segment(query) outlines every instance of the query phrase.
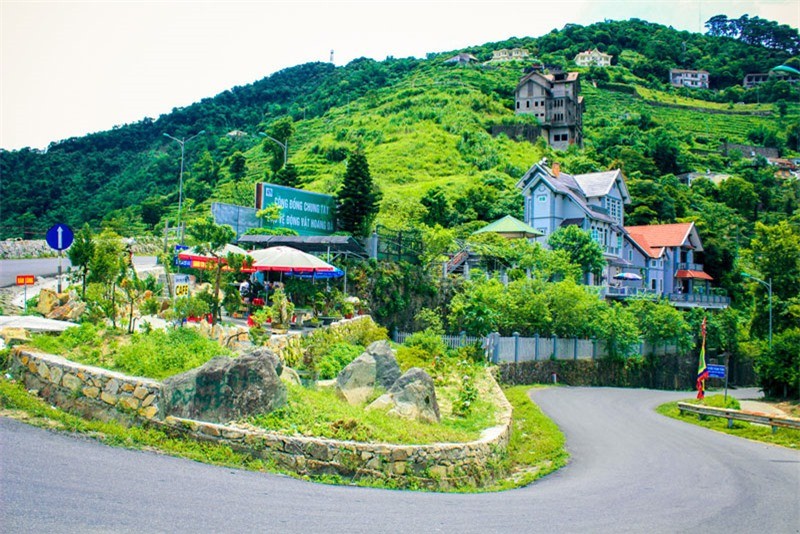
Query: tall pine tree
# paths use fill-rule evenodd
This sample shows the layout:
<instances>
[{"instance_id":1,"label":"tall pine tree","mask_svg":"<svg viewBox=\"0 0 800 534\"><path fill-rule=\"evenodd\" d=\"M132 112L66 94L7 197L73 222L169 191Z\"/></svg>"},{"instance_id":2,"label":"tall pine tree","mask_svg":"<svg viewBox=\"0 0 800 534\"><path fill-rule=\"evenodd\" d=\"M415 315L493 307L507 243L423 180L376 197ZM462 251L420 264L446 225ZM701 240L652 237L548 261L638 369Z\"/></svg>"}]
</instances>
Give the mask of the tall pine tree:
<instances>
[{"instance_id":1,"label":"tall pine tree","mask_svg":"<svg viewBox=\"0 0 800 534\"><path fill-rule=\"evenodd\" d=\"M342 187L337 195L337 205L338 229L350 233L355 236L366 236L378 212L381 195L373 183L366 157L362 151L352 152L349 157Z\"/></svg>"}]
</instances>

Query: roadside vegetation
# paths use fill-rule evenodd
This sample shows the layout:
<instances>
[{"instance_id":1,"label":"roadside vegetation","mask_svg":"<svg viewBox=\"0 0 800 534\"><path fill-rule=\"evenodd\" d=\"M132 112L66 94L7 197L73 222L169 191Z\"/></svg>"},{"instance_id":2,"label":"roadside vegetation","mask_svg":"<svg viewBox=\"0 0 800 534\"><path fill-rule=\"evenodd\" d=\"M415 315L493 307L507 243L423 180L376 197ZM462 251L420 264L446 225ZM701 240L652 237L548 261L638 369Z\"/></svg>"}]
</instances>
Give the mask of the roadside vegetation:
<instances>
[{"instance_id":1,"label":"roadside vegetation","mask_svg":"<svg viewBox=\"0 0 800 534\"><path fill-rule=\"evenodd\" d=\"M139 450L153 450L170 455L219 466L242 468L257 471L274 471L275 467L269 463L246 454L236 452L228 447L207 442L172 437L160 430L149 426L141 427L136 426L126 427L115 421L104 422L97 420L89 420L73 415L51 406L41 399L27 392L21 384L6 378L0 378L0 415L13 418L32 425L50 430L83 435L99 441L107 445Z\"/></svg>"},{"instance_id":2,"label":"roadside vegetation","mask_svg":"<svg viewBox=\"0 0 800 534\"><path fill-rule=\"evenodd\" d=\"M56 336L44 334L34 336L29 345L44 352L60 355L70 360L127 374L159 380L197 367L216 356L232 356L232 352L190 328L176 328L137 333L129 335L121 329L97 326L87 322L76 328L71 328Z\"/></svg>"},{"instance_id":3,"label":"roadside vegetation","mask_svg":"<svg viewBox=\"0 0 800 534\"><path fill-rule=\"evenodd\" d=\"M719 417L705 417L687 413L682 415L677 406L678 402L683 402L703 405L717 408L740 409L739 401L729 396L726 403L723 395L716 394L706 396L704 400L690 399L667 403L656 409L660 414L717 431L748 439L796 449L800 449L800 430L779 428L773 433L770 427L742 421L733 421L732 428L728 428L727 419Z\"/></svg>"},{"instance_id":4,"label":"roadside vegetation","mask_svg":"<svg viewBox=\"0 0 800 534\"><path fill-rule=\"evenodd\" d=\"M128 428L114 421L87 420L55 408L28 392L18 382L2 377L0 381L0 414L44 429L83 435L108 445L138 450L148 450L209 464L260 472L277 473L323 483L346 484L391 489L397 487L395 482L368 478L353 480L323 475L315 477L301 477L294 473L281 470L274 463L242 453L234 451L229 446L175 437L151 426ZM518 386L505 391L514 409L514 422L508 456L497 466L510 474L507 478L488 488L464 487L454 490L459 492L498 491L524 486L564 465L567 459L563 435L527 397L528 387Z\"/></svg>"}]
</instances>

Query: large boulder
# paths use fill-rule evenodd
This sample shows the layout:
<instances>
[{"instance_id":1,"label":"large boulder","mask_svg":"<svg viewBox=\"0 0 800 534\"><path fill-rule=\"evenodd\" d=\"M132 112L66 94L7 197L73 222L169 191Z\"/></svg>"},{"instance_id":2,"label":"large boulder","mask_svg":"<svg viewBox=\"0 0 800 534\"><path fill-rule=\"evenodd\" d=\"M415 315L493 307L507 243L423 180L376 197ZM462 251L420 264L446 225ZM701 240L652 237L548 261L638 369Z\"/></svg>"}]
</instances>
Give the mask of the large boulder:
<instances>
[{"instance_id":1,"label":"large boulder","mask_svg":"<svg viewBox=\"0 0 800 534\"><path fill-rule=\"evenodd\" d=\"M17 345L24 344L31 340L29 332L25 328L17 327L4 327L0 329L0 337L3 341L3 345L0 349Z\"/></svg>"},{"instance_id":2,"label":"large boulder","mask_svg":"<svg viewBox=\"0 0 800 534\"><path fill-rule=\"evenodd\" d=\"M38 302L36 310L45 317L55 308L61 305L61 301L58 295L54 290L47 288L42 288L39 293Z\"/></svg>"},{"instance_id":3,"label":"large boulder","mask_svg":"<svg viewBox=\"0 0 800 534\"><path fill-rule=\"evenodd\" d=\"M54 308L44 316L49 319L68 321L77 321L86 310L86 303L77 301L71 300L65 304Z\"/></svg>"},{"instance_id":4,"label":"large boulder","mask_svg":"<svg viewBox=\"0 0 800 534\"><path fill-rule=\"evenodd\" d=\"M410 369L395 382L387 393L383 395L370 404L367 409L388 410L388 414L407 419L414 419L431 423L438 423L440 419L440 413L432 378L422 369L415 367Z\"/></svg>"},{"instance_id":5,"label":"large boulder","mask_svg":"<svg viewBox=\"0 0 800 534\"><path fill-rule=\"evenodd\" d=\"M270 412L285 405L287 396L286 389L279 376L283 369L282 365L278 357L270 351L262 348L233 359L226 357L216 357L200 367L168 379L164 383L164 395L167 414L175 416L212 422L223 423L249 416Z\"/></svg>"},{"instance_id":6,"label":"large boulder","mask_svg":"<svg viewBox=\"0 0 800 534\"><path fill-rule=\"evenodd\" d=\"M338 395L352 405L364 404L373 395L376 387L387 389L395 382L400 375L400 369L393 350L387 341L378 341L369 345L364 353L347 365L338 375L336 381L336 390Z\"/></svg>"}]
</instances>

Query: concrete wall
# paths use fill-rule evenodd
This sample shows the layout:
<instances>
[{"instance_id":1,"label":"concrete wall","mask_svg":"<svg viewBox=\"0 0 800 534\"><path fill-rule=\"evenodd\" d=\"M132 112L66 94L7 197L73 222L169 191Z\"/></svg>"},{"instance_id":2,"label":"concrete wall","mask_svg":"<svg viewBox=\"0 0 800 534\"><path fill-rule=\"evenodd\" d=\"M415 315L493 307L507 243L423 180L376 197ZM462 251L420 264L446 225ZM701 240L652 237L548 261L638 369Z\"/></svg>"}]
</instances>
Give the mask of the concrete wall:
<instances>
[{"instance_id":1,"label":"concrete wall","mask_svg":"<svg viewBox=\"0 0 800 534\"><path fill-rule=\"evenodd\" d=\"M308 437L287 436L250 427L217 424L167 416L162 411L162 383L144 378L131 377L104 369L78 364L58 356L40 353L19 347L13 350L10 370L26 387L55 405L90 418L105 420L117 420L129 425L147 423L162 427L173 433L196 439L217 442L277 463L280 467L301 474L333 474L349 477L369 476L396 481L400 487L414 485L436 489L443 489L471 484L479 486L489 484L499 475L496 466L506 453L511 427L511 407L496 382L491 376L492 394L501 404L500 424L484 431L480 439L469 443L447 443L423 445L400 445L365 443Z\"/></svg>"}]
</instances>

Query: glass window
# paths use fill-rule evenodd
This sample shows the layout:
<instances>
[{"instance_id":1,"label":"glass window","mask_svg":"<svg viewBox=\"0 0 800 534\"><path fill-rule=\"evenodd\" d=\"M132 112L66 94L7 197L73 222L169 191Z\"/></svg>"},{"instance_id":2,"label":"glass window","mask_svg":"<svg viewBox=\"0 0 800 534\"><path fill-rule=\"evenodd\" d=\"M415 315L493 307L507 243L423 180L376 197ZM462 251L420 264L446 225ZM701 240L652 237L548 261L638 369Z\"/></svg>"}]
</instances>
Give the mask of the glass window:
<instances>
[{"instance_id":1,"label":"glass window","mask_svg":"<svg viewBox=\"0 0 800 534\"><path fill-rule=\"evenodd\" d=\"M539 195L537 198L538 202L546 202L547 200L547 195Z\"/></svg>"}]
</instances>

